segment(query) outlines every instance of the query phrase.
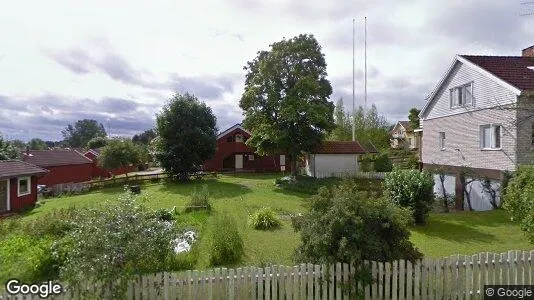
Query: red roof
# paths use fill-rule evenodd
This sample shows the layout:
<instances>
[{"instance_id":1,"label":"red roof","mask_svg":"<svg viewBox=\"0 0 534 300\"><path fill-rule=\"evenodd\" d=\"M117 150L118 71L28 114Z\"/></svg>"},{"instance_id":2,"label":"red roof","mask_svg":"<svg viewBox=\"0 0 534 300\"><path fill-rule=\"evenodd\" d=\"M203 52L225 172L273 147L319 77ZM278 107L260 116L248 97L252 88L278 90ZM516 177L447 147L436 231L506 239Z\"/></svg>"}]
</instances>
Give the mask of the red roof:
<instances>
[{"instance_id":1,"label":"red roof","mask_svg":"<svg viewBox=\"0 0 534 300\"><path fill-rule=\"evenodd\" d=\"M362 154L367 153L357 141L324 141L318 148L317 150L312 153L319 154Z\"/></svg>"},{"instance_id":2,"label":"red roof","mask_svg":"<svg viewBox=\"0 0 534 300\"><path fill-rule=\"evenodd\" d=\"M48 171L32 164L17 160L8 160L4 161L0 161L0 179L6 179L20 176L41 175L46 174Z\"/></svg>"},{"instance_id":3,"label":"red roof","mask_svg":"<svg viewBox=\"0 0 534 300\"><path fill-rule=\"evenodd\" d=\"M460 56L466 59L511 85L521 90L534 90L534 70L527 68L530 67L534 67L534 57L516 56L483 56L461 55Z\"/></svg>"},{"instance_id":4,"label":"red roof","mask_svg":"<svg viewBox=\"0 0 534 300\"><path fill-rule=\"evenodd\" d=\"M29 163L42 167L60 166L67 165L74 165L87 164L92 163L92 160L84 156L80 153L76 151L72 150L62 150L30 150L28 155L25 151L22 155L22 160Z\"/></svg>"}]
</instances>

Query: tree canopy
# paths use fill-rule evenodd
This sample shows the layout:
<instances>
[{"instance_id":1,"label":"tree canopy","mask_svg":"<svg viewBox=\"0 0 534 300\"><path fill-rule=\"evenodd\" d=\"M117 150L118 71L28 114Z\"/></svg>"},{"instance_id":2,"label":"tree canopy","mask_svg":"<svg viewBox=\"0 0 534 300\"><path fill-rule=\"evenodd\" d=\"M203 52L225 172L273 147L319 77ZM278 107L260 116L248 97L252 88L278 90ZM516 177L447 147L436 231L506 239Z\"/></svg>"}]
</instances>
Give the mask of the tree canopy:
<instances>
[{"instance_id":1,"label":"tree canopy","mask_svg":"<svg viewBox=\"0 0 534 300\"><path fill-rule=\"evenodd\" d=\"M105 137L100 136L92 138L88 143L87 142L86 148L90 149L94 149L101 148L106 146L108 142L108 139Z\"/></svg>"},{"instance_id":2,"label":"tree canopy","mask_svg":"<svg viewBox=\"0 0 534 300\"><path fill-rule=\"evenodd\" d=\"M15 147L10 143L7 141L3 139L2 135L0 135L0 160L6 160L15 159L19 158L20 154L20 150Z\"/></svg>"},{"instance_id":3,"label":"tree canopy","mask_svg":"<svg viewBox=\"0 0 534 300\"><path fill-rule=\"evenodd\" d=\"M420 110L416 108L411 108L409 112L409 116L408 117L410 125L413 128L411 129L415 129L419 128L420 124L419 116Z\"/></svg>"},{"instance_id":4,"label":"tree canopy","mask_svg":"<svg viewBox=\"0 0 534 300\"><path fill-rule=\"evenodd\" d=\"M66 143L71 147L81 148L86 146L88 142L92 139L96 137L106 137L107 135L103 125L95 120L89 119L82 119L84 120L79 120L73 125L69 124L62 132L64 138Z\"/></svg>"},{"instance_id":5,"label":"tree canopy","mask_svg":"<svg viewBox=\"0 0 534 300\"><path fill-rule=\"evenodd\" d=\"M247 140L247 144L256 148L259 154L274 154L281 151L287 153L292 165L292 173L296 174L296 158L303 151L313 151L334 127L333 113L334 105L328 100L332 92L332 87L327 78L326 62L318 42L313 35L302 34L289 40L284 39L270 45L270 51L259 51L256 57L243 68L247 71L245 83L245 90L240 101L240 106L244 111L244 117L243 126L252 132L251 138Z\"/></svg>"},{"instance_id":6,"label":"tree canopy","mask_svg":"<svg viewBox=\"0 0 534 300\"><path fill-rule=\"evenodd\" d=\"M149 145L150 142L156 137L156 133L154 129L149 129L140 134L137 134L133 136L132 141L135 143L140 143L145 145Z\"/></svg>"},{"instance_id":7,"label":"tree canopy","mask_svg":"<svg viewBox=\"0 0 534 300\"><path fill-rule=\"evenodd\" d=\"M28 144L28 145L31 150L44 150L48 148L48 147L44 141L38 138L32 138Z\"/></svg>"},{"instance_id":8,"label":"tree canopy","mask_svg":"<svg viewBox=\"0 0 534 300\"><path fill-rule=\"evenodd\" d=\"M214 156L215 152L217 131L216 124L216 118L209 107L205 103L201 103L194 95L186 94L176 94L165 104L161 111L157 116L157 130L158 138L155 144L156 148L155 155L160 164L170 176L183 181L188 180L190 173L194 171L208 159Z\"/></svg>"},{"instance_id":9,"label":"tree canopy","mask_svg":"<svg viewBox=\"0 0 534 300\"><path fill-rule=\"evenodd\" d=\"M131 165L137 165L140 161L140 154L138 149L134 143L130 139L120 138L116 138L109 140L108 144L101 150L99 157L99 164L104 168L109 170L121 167L125 167Z\"/></svg>"}]
</instances>

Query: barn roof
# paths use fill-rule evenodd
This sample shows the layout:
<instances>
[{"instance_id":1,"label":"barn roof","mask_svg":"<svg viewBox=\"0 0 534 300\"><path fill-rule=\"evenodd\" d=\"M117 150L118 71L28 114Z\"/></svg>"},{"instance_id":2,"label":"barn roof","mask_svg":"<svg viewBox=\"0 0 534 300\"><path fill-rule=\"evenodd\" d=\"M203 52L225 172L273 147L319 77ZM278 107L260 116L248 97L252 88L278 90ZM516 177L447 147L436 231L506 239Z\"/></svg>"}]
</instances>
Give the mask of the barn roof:
<instances>
[{"instance_id":1,"label":"barn roof","mask_svg":"<svg viewBox=\"0 0 534 300\"><path fill-rule=\"evenodd\" d=\"M0 161L0 179L6 179L21 176L40 175L45 175L48 171L32 164L18 160L7 160L5 161Z\"/></svg>"},{"instance_id":2,"label":"barn roof","mask_svg":"<svg viewBox=\"0 0 534 300\"><path fill-rule=\"evenodd\" d=\"M359 142L355 141L324 141L316 150L311 153L318 154L362 154L366 153L366 152Z\"/></svg>"},{"instance_id":3,"label":"barn roof","mask_svg":"<svg viewBox=\"0 0 534 300\"><path fill-rule=\"evenodd\" d=\"M69 150L59 149L57 150L32 150L22 153L22 160L29 163L42 167L60 166L69 165L74 165L89 164L93 161L84 156L80 153L74 150Z\"/></svg>"}]
</instances>

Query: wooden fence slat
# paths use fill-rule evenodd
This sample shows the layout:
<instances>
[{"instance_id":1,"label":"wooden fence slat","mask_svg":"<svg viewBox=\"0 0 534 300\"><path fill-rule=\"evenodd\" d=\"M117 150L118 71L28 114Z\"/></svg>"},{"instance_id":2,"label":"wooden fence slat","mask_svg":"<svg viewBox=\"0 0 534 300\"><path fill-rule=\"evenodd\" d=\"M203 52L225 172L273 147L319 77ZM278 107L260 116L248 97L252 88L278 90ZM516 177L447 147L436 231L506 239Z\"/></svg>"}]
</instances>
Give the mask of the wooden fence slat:
<instances>
[{"instance_id":1,"label":"wooden fence slat","mask_svg":"<svg viewBox=\"0 0 534 300\"><path fill-rule=\"evenodd\" d=\"M420 284L421 276L420 278L421 268L421 261L419 260L417 260L414 265L414 299L418 300L422 299L420 297Z\"/></svg>"},{"instance_id":2,"label":"wooden fence slat","mask_svg":"<svg viewBox=\"0 0 534 300\"><path fill-rule=\"evenodd\" d=\"M292 292L294 299L298 299L299 297L300 282L299 273L299 266L294 266L292 271L293 277L293 292Z\"/></svg>"},{"instance_id":3,"label":"wooden fence slat","mask_svg":"<svg viewBox=\"0 0 534 300\"><path fill-rule=\"evenodd\" d=\"M392 282L391 278L392 274L392 267L390 262L386 262L385 265L385 281L384 286L385 290L384 293L385 299L391 299L392 295L391 294L391 290Z\"/></svg>"},{"instance_id":4,"label":"wooden fence slat","mask_svg":"<svg viewBox=\"0 0 534 300\"><path fill-rule=\"evenodd\" d=\"M371 284L371 294L373 299L376 299L378 294L378 290L377 292L378 286L378 272L377 263L376 261L372 261L371 264L371 268L372 280L373 280Z\"/></svg>"},{"instance_id":5,"label":"wooden fence slat","mask_svg":"<svg viewBox=\"0 0 534 300\"><path fill-rule=\"evenodd\" d=\"M256 279L257 284L258 296L257 294L258 299L263 299L264 293L264 281L263 272L264 272L263 268L257 268L257 272L254 274L253 275Z\"/></svg>"},{"instance_id":6,"label":"wooden fence slat","mask_svg":"<svg viewBox=\"0 0 534 300\"><path fill-rule=\"evenodd\" d=\"M319 265L314 265L314 275L313 280L314 288L314 298L315 300L319 300L321 296L321 282L322 276L321 266Z\"/></svg>"},{"instance_id":7,"label":"wooden fence slat","mask_svg":"<svg viewBox=\"0 0 534 300\"><path fill-rule=\"evenodd\" d=\"M397 297L398 291L398 286L397 282L398 276L398 262L396 259L394 262L393 260L392 281L392 286L391 293L392 291L391 299L396 300L399 298Z\"/></svg>"},{"instance_id":8,"label":"wooden fence slat","mask_svg":"<svg viewBox=\"0 0 534 300\"><path fill-rule=\"evenodd\" d=\"M350 295L351 280L349 277L349 264L345 263L342 264L343 273L342 277L343 277L342 281L344 285L343 296L343 298L344 300L348 300Z\"/></svg>"},{"instance_id":9,"label":"wooden fence slat","mask_svg":"<svg viewBox=\"0 0 534 300\"><path fill-rule=\"evenodd\" d=\"M300 274L299 278L300 282L299 286L300 292L299 299L306 299L306 293L307 277L307 273L306 264L302 264L301 263L299 272Z\"/></svg>"},{"instance_id":10,"label":"wooden fence slat","mask_svg":"<svg viewBox=\"0 0 534 300\"><path fill-rule=\"evenodd\" d=\"M336 294L336 298L337 300L341 300L342 298L342 289L341 285L342 283L341 276L342 272L341 267L341 263L336 263L335 266L335 278Z\"/></svg>"},{"instance_id":11,"label":"wooden fence slat","mask_svg":"<svg viewBox=\"0 0 534 300\"><path fill-rule=\"evenodd\" d=\"M266 267L265 269L264 267L264 273L263 271L265 278L264 276L265 287L264 289L265 299L271 299L271 269L270 267Z\"/></svg>"},{"instance_id":12,"label":"wooden fence slat","mask_svg":"<svg viewBox=\"0 0 534 300\"><path fill-rule=\"evenodd\" d=\"M405 264L405 260L401 260L403 259L399 260L399 294L398 299L400 300L404 300L405 298L405 285L406 277Z\"/></svg>"},{"instance_id":13,"label":"wooden fence slat","mask_svg":"<svg viewBox=\"0 0 534 300\"><path fill-rule=\"evenodd\" d=\"M406 299L412 300L413 298L412 283L413 285L412 278L412 264L410 261L406 261Z\"/></svg>"},{"instance_id":14,"label":"wooden fence slat","mask_svg":"<svg viewBox=\"0 0 534 300\"><path fill-rule=\"evenodd\" d=\"M335 264L331 264L329 268L329 273L330 271L329 278L330 279L329 286L329 298L327 299L334 300L335 298L335 292L334 288L335 284Z\"/></svg>"},{"instance_id":15,"label":"wooden fence slat","mask_svg":"<svg viewBox=\"0 0 534 300\"><path fill-rule=\"evenodd\" d=\"M378 297L379 299L383 299L384 297L384 263L382 262L378 262Z\"/></svg>"},{"instance_id":16,"label":"wooden fence slat","mask_svg":"<svg viewBox=\"0 0 534 300\"><path fill-rule=\"evenodd\" d=\"M271 294L271 299L273 300L277 300L278 298L278 275L279 271L277 266L272 266L271 269L272 269L271 284L272 291Z\"/></svg>"},{"instance_id":17,"label":"wooden fence slat","mask_svg":"<svg viewBox=\"0 0 534 300\"><path fill-rule=\"evenodd\" d=\"M293 299L293 268L291 267L286 267L286 277L284 281L285 282L287 299Z\"/></svg>"},{"instance_id":18,"label":"wooden fence slat","mask_svg":"<svg viewBox=\"0 0 534 300\"><path fill-rule=\"evenodd\" d=\"M314 294L314 279L316 278L317 274L315 268L316 267L312 264L308 264L307 266L308 276L308 282L307 291L308 295L307 299L309 300L313 300L316 294L315 292Z\"/></svg>"}]
</instances>

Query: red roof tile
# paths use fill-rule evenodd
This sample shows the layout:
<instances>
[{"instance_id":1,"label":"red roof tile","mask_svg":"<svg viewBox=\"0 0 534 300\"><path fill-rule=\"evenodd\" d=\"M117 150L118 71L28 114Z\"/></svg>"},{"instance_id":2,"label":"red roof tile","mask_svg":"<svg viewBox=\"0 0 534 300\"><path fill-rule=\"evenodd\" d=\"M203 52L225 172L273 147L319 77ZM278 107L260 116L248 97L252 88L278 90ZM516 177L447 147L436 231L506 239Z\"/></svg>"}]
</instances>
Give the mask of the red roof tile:
<instances>
[{"instance_id":1,"label":"red roof tile","mask_svg":"<svg viewBox=\"0 0 534 300\"><path fill-rule=\"evenodd\" d=\"M324 141L318 148L317 150L312 153L319 154L362 154L366 152L357 141Z\"/></svg>"},{"instance_id":2,"label":"red roof tile","mask_svg":"<svg viewBox=\"0 0 534 300\"><path fill-rule=\"evenodd\" d=\"M6 179L21 176L38 175L42 175L47 173L48 171L32 164L17 160L8 160L6 161L0 161L0 179Z\"/></svg>"},{"instance_id":3,"label":"red roof tile","mask_svg":"<svg viewBox=\"0 0 534 300\"><path fill-rule=\"evenodd\" d=\"M68 165L72 165L87 164L92 163L92 160L84 156L78 152L73 150L30 150L28 155L25 151L22 155L22 160L29 163L42 167L59 166Z\"/></svg>"},{"instance_id":4,"label":"red roof tile","mask_svg":"<svg viewBox=\"0 0 534 300\"><path fill-rule=\"evenodd\" d=\"M504 81L521 90L534 90L534 70L527 68L530 67L534 67L534 57L512 56L483 56L461 55L459 55L487 71Z\"/></svg>"}]
</instances>

